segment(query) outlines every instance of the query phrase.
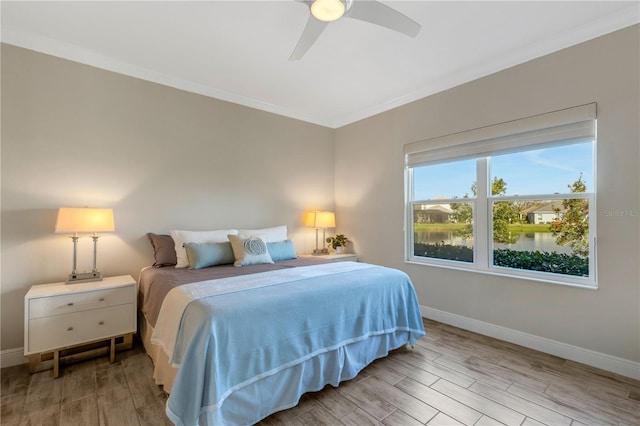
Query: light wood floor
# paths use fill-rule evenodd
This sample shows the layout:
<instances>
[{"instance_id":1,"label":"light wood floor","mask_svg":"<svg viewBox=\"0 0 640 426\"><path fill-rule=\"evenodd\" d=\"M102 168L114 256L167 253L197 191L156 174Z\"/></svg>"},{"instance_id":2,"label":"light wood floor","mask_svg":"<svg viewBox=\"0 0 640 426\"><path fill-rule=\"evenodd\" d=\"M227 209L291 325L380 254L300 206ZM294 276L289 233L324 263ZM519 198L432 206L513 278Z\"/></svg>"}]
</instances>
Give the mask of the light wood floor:
<instances>
[{"instance_id":1,"label":"light wood floor","mask_svg":"<svg viewBox=\"0 0 640 426\"><path fill-rule=\"evenodd\" d=\"M319 392L306 394L296 407L275 414L262 421L260 425L421 425L556 425L640 425L640 382L439 323L424 320L428 336L420 341L413 350L402 348L366 368L358 377L335 388L330 386ZM152 363L138 344L133 350L118 353L115 364L109 364L106 357L66 366L61 370L62 378L52 379L49 371L30 375L24 366L2 368L1 407L1 425L170 425L164 414L165 394L152 380Z\"/></svg>"}]
</instances>

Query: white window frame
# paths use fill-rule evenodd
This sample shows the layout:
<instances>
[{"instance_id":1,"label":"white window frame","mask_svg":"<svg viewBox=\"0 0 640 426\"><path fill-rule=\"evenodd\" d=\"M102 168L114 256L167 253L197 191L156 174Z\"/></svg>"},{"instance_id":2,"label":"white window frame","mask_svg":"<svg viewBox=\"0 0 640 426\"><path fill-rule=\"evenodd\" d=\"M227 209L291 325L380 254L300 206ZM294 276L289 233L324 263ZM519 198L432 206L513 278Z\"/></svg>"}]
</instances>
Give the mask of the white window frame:
<instances>
[{"instance_id":1,"label":"white window frame","mask_svg":"<svg viewBox=\"0 0 640 426\"><path fill-rule=\"evenodd\" d=\"M597 288L596 251L596 195L595 191L596 173L596 103L575 107L441 137L405 144L405 262L546 282L588 288ZM489 238L493 230L492 203L496 201L577 199L588 199L590 213L589 218L589 277L584 277L493 266L493 238ZM414 199L413 167L460 160L476 158L477 192L476 198L438 199L437 203L454 202L473 202L473 262L469 262L413 256L414 245L413 204L427 204L437 201ZM567 145L593 140L593 166L594 188L591 193L533 194L522 196L491 196L488 190L490 183L490 157L494 155Z\"/></svg>"}]
</instances>

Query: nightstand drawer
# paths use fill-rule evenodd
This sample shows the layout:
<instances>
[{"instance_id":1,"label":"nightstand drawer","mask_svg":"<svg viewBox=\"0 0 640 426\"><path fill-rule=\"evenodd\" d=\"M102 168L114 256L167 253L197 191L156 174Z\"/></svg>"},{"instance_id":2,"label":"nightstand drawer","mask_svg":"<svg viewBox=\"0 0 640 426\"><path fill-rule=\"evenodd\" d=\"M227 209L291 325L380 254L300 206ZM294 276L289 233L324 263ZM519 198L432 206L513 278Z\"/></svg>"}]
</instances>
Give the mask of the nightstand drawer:
<instances>
[{"instance_id":1,"label":"nightstand drawer","mask_svg":"<svg viewBox=\"0 0 640 426\"><path fill-rule=\"evenodd\" d=\"M121 305L91 310L29 320L29 331L28 348L25 352L31 353L40 352L106 338L111 336L135 332L135 316L136 310L133 304L129 303Z\"/></svg>"},{"instance_id":2,"label":"nightstand drawer","mask_svg":"<svg viewBox=\"0 0 640 426\"><path fill-rule=\"evenodd\" d=\"M65 314L101 308L129 303L136 298L134 294L135 290L135 286L126 286L128 287L112 288L46 297L31 299L29 302L29 309L28 318L32 319Z\"/></svg>"}]
</instances>

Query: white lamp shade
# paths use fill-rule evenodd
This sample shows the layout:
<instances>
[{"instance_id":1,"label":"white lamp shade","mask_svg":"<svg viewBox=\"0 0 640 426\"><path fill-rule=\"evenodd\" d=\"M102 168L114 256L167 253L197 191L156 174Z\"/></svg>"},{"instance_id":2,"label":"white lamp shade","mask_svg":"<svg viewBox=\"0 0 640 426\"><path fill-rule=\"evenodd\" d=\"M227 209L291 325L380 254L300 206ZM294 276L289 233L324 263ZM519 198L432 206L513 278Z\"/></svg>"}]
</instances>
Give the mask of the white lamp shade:
<instances>
[{"instance_id":1,"label":"white lamp shade","mask_svg":"<svg viewBox=\"0 0 640 426\"><path fill-rule=\"evenodd\" d=\"M113 232L115 229L114 222L113 209L81 208L59 208L55 231L57 233L86 233Z\"/></svg>"},{"instance_id":2,"label":"white lamp shade","mask_svg":"<svg viewBox=\"0 0 640 426\"><path fill-rule=\"evenodd\" d=\"M314 211L313 214L313 221L311 225L316 228L335 228L335 216L334 212L326 211Z\"/></svg>"}]
</instances>

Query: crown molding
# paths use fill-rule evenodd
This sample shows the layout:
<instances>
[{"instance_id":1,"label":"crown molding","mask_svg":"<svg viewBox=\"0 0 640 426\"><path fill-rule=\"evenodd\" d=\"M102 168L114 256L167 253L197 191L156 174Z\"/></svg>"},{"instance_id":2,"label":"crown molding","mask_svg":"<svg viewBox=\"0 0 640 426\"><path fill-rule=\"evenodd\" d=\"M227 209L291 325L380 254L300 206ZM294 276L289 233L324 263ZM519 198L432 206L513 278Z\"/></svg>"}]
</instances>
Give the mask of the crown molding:
<instances>
[{"instance_id":1,"label":"crown molding","mask_svg":"<svg viewBox=\"0 0 640 426\"><path fill-rule=\"evenodd\" d=\"M2 28L1 42L35 51L151 82L197 94L334 129L345 126L463 84L603 35L639 23L640 19L640 8L636 2L630 2L629 6L609 15L577 27L570 28L560 34L553 34L545 39L511 51L496 57L489 58L485 61L449 74L438 80L429 82L405 94L355 112L349 115L335 116L324 116L312 115L292 110L261 100L169 75L121 61L91 50L50 38L19 31L6 26Z\"/></svg>"}]
</instances>

